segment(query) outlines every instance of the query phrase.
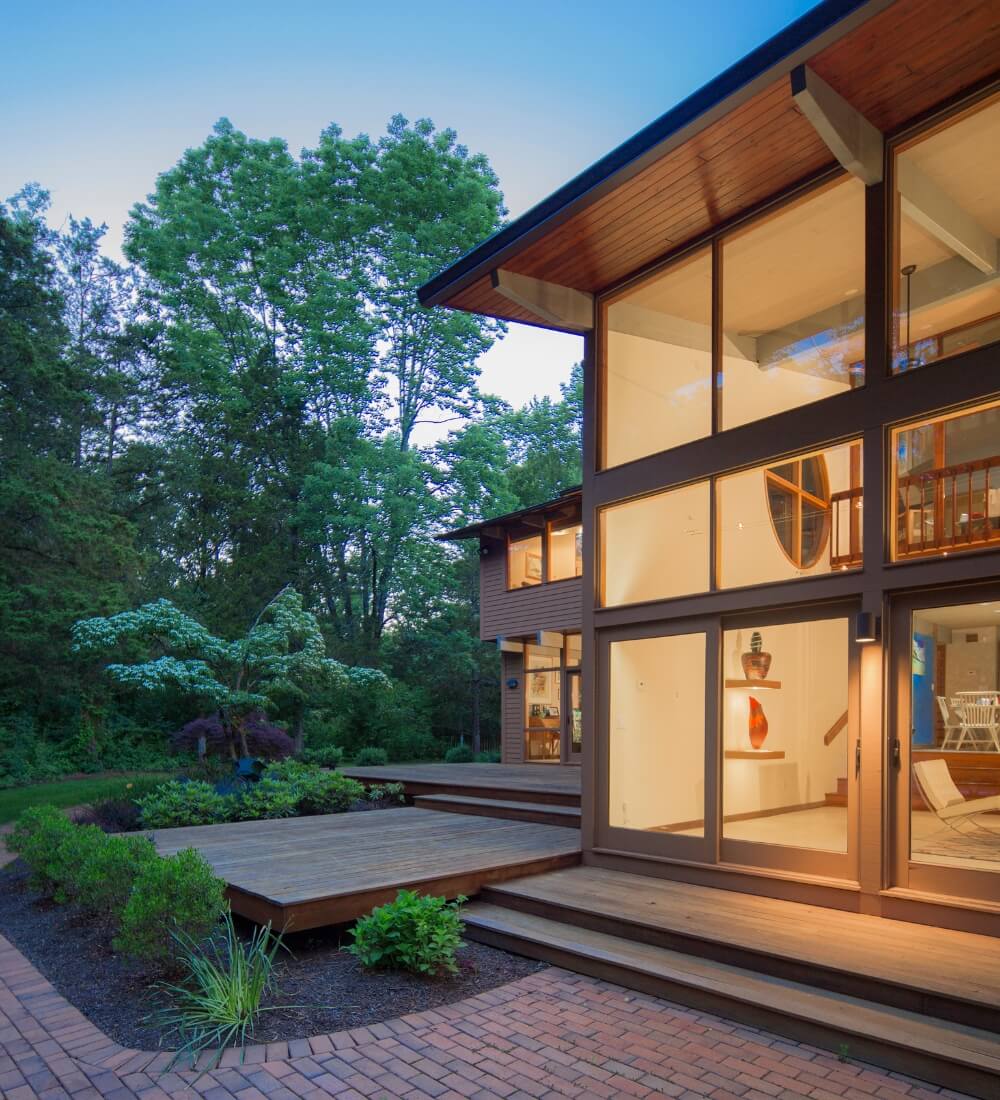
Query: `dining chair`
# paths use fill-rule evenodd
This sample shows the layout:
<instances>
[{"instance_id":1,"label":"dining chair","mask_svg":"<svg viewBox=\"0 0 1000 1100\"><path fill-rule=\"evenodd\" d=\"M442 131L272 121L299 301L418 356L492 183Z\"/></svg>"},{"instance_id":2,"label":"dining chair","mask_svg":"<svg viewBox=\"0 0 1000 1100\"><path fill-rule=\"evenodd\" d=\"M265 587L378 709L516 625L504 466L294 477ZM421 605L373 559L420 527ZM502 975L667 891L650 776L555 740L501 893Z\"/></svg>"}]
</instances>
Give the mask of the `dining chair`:
<instances>
[{"instance_id":1,"label":"dining chair","mask_svg":"<svg viewBox=\"0 0 1000 1100\"><path fill-rule=\"evenodd\" d=\"M960 715L957 709L956 700L946 700L944 696L936 696L936 701L944 723L944 735L941 745L942 750L957 748L963 734L963 728Z\"/></svg>"},{"instance_id":2,"label":"dining chair","mask_svg":"<svg viewBox=\"0 0 1000 1100\"><path fill-rule=\"evenodd\" d=\"M984 747L989 751L1000 752L1000 707L996 703L968 702L961 705L962 734L959 741L959 748L967 736L973 747ZM979 744L984 741L985 747Z\"/></svg>"}]
</instances>

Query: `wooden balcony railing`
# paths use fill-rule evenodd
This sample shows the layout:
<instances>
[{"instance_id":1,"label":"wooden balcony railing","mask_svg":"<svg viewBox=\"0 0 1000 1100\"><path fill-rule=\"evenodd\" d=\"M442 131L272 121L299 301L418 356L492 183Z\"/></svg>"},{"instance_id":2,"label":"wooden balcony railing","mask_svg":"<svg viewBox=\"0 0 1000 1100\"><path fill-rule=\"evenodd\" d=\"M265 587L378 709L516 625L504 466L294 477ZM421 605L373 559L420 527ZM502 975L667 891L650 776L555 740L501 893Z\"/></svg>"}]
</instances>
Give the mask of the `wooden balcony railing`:
<instances>
[{"instance_id":1,"label":"wooden balcony railing","mask_svg":"<svg viewBox=\"0 0 1000 1100\"><path fill-rule=\"evenodd\" d=\"M1000 454L988 458L957 464L898 478L896 486L896 546L898 558L977 549L1000 544Z\"/></svg>"},{"instance_id":2,"label":"wooden balcony railing","mask_svg":"<svg viewBox=\"0 0 1000 1100\"><path fill-rule=\"evenodd\" d=\"M861 525L861 510L863 499L863 487L859 486L854 488L833 493L830 498L831 518L831 555L830 564L833 569L854 567L862 564Z\"/></svg>"}]
</instances>

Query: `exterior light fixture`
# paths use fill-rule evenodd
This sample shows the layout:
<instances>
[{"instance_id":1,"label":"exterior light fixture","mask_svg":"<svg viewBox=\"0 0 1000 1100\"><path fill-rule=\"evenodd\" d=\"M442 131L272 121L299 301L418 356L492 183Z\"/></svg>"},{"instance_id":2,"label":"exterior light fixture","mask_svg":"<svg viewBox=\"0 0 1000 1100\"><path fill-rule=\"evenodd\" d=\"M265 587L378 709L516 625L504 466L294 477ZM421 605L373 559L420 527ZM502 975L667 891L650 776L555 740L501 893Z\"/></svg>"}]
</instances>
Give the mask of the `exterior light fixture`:
<instances>
[{"instance_id":1,"label":"exterior light fixture","mask_svg":"<svg viewBox=\"0 0 1000 1100\"><path fill-rule=\"evenodd\" d=\"M512 677L512 678L507 679L506 684L507 688L511 690L515 690L519 686L519 682L517 678Z\"/></svg>"},{"instance_id":2,"label":"exterior light fixture","mask_svg":"<svg viewBox=\"0 0 1000 1100\"><path fill-rule=\"evenodd\" d=\"M873 612L859 612L855 617L855 629L854 636L857 643L868 643L877 642L880 637L880 618Z\"/></svg>"}]
</instances>

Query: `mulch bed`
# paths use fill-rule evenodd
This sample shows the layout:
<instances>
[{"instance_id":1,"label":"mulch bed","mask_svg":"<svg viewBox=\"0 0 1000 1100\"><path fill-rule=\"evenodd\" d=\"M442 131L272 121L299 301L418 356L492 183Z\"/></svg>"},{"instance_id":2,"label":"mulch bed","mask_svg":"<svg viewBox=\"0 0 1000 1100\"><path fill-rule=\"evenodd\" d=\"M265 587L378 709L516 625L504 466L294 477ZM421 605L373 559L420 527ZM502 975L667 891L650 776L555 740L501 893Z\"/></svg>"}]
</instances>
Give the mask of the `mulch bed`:
<instances>
[{"instance_id":1,"label":"mulch bed","mask_svg":"<svg viewBox=\"0 0 1000 1100\"><path fill-rule=\"evenodd\" d=\"M349 941L342 929L321 929L285 937L291 953L280 952L276 968L279 994L270 1002L281 1007L263 1014L253 1042L265 1042L301 1038L369 1024L454 1002L544 969L544 965L477 943L469 943L459 953L460 975L429 979L391 972L366 972L340 945ZM138 1049L173 1049L175 1037L163 1034L146 1018L155 1006L148 989L153 979L146 969L112 951L108 935L67 907L40 900L27 884L27 871L19 860L0 870L0 930L41 972L57 990L115 1041Z\"/></svg>"}]
</instances>

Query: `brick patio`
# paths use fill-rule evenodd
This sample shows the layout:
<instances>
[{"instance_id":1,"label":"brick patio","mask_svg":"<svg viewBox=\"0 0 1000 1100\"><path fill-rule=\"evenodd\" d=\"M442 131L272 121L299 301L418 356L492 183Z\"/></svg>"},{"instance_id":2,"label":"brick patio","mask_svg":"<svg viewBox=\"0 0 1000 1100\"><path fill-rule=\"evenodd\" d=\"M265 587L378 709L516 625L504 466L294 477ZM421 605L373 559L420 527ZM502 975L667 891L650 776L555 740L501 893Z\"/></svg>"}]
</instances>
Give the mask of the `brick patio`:
<instances>
[{"instance_id":1,"label":"brick patio","mask_svg":"<svg viewBox=\"0 0 1000 1100\"><path fill-rule=\"evenodd\" d=\"M596 1098L656 1096L756 1100L807 1096L820 1100L894 1100L960 1096L901 1076L836 1058L817 1049L582 976L553 968L447 1007L344 1032L249 1048L243 1066L236 1051L226 1051L220 1068L195 1079L192 1073L164 1073L170 1055L126 1049L115 1043L71 1006L7 940L0 936L0 1095L5 1100L131 1100L180 1100L201 1096L209 1100L287 1100L321 1097L431 1098L487 1100L562 1097Z\"/></svg>"}]
</instances>

